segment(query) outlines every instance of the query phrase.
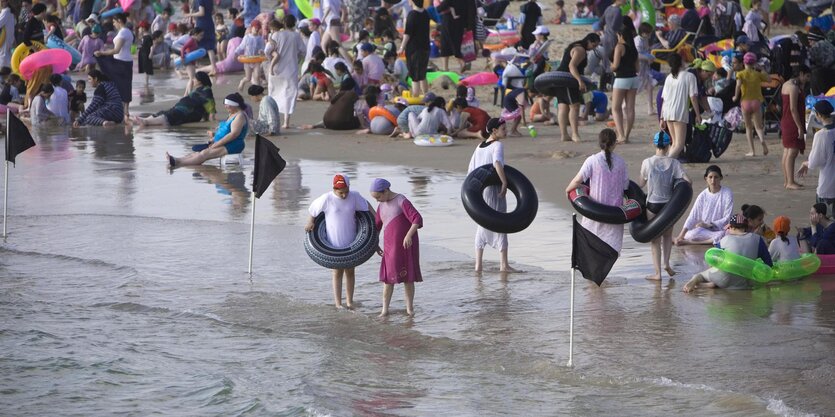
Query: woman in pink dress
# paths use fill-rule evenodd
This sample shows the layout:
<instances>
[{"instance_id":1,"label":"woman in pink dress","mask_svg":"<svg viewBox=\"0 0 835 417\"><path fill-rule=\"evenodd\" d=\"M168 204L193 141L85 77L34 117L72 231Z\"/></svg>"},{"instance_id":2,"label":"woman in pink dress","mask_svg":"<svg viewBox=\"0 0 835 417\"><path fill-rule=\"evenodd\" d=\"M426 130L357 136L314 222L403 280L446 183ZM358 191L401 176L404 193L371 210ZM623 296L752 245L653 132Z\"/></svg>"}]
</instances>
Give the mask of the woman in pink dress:
<instances>
[{"instance_id":1,"label":"woman in pink dress","mask_svg":"<svg viewBox=\"0 0 835 417\"><path fill-rule=\"evenodd\" d=\"M414 282L423 282L419 264L419 242L416 230L423 226L423 220L420 214L405 196L390 191L390 182L384 179L376 178L371 187L371 196L380 203L376 212L376 228L383 230L383 250L378 252L382 257L379 280L385 284L383 306L380 317L388 315L388 310L395 283L404 283L407 309L407 314L413 317Z\"/></svg>"}]
</instances>

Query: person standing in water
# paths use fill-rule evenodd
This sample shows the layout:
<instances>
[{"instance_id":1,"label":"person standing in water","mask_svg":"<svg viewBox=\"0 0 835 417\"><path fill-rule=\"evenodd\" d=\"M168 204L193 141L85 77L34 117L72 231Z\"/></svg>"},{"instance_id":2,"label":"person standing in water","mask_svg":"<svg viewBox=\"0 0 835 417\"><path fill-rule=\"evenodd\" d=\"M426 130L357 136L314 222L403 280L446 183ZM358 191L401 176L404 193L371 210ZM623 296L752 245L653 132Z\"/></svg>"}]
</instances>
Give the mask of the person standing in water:
<instances>
[{"instance_id":1,"label":"person standing in water","mask_svg":"<svg viewBox=\"0 0 835 417\"><path fill-rule=\"evenodd\" d=\"M506 122L498 118L491 118L487 123L483 136L487 139L479 144L471 158L468 169L468 173L484 165L492 165L495 169L501 182L501 186L490 186L485 189L484 198L489 207L500 212L507 212L506 197L508 183L504 170L503 144L499 141L506 136ZM506 234L493 232L478 225L475 237L475 247L476 253L475 272L481 272L484 247L488 245L501 251L500 272L510 272L514 270L508 265L508 242Z\"/></svg>"},{"instance_id":2,"label":"person standing in water","mask_svg":"<svg viewBox=\"0 0 835 417\"><path fill-rule=\"evenodd\" d=\"M324 213L327 239L331 246L337 249L348 248L357 235L356 211L371 211L372 215L376 215L369 202L362 197L359 193L350 191L349 178L343 174L336 174L333 179L333 190L319 197L310 204L309 211L309 218L304 231L309 232L313 230L315 219L319 214ZM355 268L332 269L334 305L338 308L343 308L342 301L342 284L344 275L346 291L346 307L351 310L354 306L353 298L355 282Z\"/></svg>"},{"instance_id":3,"label":"person standing in water","mask_svg":"<svg viewBox=\"0 0 835 417\"><path fill-rule=\"evenodd\" d=\"M384 249L377 251L382 257L379 280L384 284L383 305L380 317L387 316L394 287L396 283L403 283L406 298L407 314L412 317L414 313L413 303L415 290L414 282L423 282L419 264L419 243L417 230L423 226L423 220L420 214L405 196L392 192L390 182L381 178L376 178L372 184L370 191L371 196L379 203L376 214L376 227L384 233L383 237Z\"/></svg>"}]
</instances>

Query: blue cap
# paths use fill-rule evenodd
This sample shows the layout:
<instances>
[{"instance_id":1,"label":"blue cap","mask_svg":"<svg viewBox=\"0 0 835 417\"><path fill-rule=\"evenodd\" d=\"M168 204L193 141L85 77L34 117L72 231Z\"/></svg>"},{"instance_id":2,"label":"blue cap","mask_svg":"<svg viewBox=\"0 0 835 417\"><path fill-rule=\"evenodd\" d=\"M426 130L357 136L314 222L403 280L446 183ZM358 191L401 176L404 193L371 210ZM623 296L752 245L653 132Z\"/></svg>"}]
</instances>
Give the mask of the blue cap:
<instances>
[{"instance_id":1,"label":"blue cap","mask_svg":"<svg viewBox=\"0 0 835 417\"><path fill-rule=\"evenodd\" d=\"M653 141L654 145L657 146L669 146L671 143L671 139L670 135L666 132L662 131L659 131L659 132L655 134Z\"/></svg>"}]
</instances>

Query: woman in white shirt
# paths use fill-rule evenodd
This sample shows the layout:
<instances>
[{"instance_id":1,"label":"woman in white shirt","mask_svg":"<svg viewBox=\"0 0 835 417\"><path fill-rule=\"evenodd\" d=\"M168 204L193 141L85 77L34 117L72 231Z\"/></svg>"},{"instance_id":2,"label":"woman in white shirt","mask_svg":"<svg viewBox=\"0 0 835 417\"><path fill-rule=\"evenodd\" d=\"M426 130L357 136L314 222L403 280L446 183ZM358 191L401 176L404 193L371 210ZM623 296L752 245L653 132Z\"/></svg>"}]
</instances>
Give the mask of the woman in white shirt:
<instances>
[{"instance_id":1,"label":"woman in white shirt","mask_svg":"<svg viewBox=\"0 0 835 417\"><path fill-rule=\"evenodd\" d=\"M94 52L102 72L113 81L122 99L124 111L124 116L126 123L129 118L129 105L132 99L132 94L133 58L131 54L131 46L134 40L134 36L130 30L126 26L127 14L118 14L113 17L113 23L118 32L113 41L114 47L108 50L103 50Z\"/></svg>"},{"instance_id":2,"label":"woman in white shirt","mask_svg":"<svg viewBox=\"0 0 835 417\"><path fill-rule=\"evenodd\" d=\"M688 99L696 114L700 114L699 108L697 82L695 75L682 68L682 58L677 54L673 54L669 59L670 73L667 77L661 95L663 102L660 118L660 125L661 129L669 132L672 139L672 145L668 156L675 159L680 155L684 148L686 137L686 128L689 120Z\"/></svg>"}]
</instances>

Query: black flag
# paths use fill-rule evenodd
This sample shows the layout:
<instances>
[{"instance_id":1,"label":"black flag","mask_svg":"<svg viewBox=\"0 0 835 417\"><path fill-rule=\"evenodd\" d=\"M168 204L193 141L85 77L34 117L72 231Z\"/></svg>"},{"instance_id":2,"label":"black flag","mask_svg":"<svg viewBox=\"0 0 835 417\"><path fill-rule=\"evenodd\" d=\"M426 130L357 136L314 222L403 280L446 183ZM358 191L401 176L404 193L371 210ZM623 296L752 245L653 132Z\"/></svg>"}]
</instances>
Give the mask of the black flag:
<instances>
[{"instance_id":1,"label":"black flag","mask_svg":"<svg viewBox=\"0 0 835 417\"><path fill-rule=\"evenodd\" d=\"M594 282L599 286L604 281L620 254L612 248L612 247L588 230L583 227L577 220L575 215L573 215L572 263L572 267L577 269L582 273L583 277Z\"/></svg>"},{"instance_id":2,"label":"black flag","mask_svg":"<svg viewBox=\"0 0 835 417\"><path fill-rule=\"evenodd\" d=\"M9 112L9 124L7 132L5 154L6 152L6 161L10 162L14 164L17 155L36 145L28 129L13 113Z\"/></svg>"},{"instance_id":3,"label":"black flag","mask_svg":"<svg viewBox=\"0 0 835 417\"><path fill-rule=\"evenodd\" d=\"M256 135L255 154L255 163L253 184L253 188L256 198L260 198L263 193L267 190L272 182L279 173L282 172L286 165L286 161L280 156L279 149L270 141L264 138L260 135Z\"/></svg>"}]
</instances>

